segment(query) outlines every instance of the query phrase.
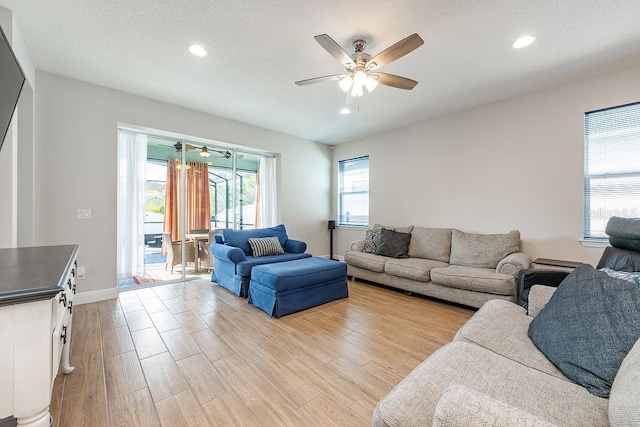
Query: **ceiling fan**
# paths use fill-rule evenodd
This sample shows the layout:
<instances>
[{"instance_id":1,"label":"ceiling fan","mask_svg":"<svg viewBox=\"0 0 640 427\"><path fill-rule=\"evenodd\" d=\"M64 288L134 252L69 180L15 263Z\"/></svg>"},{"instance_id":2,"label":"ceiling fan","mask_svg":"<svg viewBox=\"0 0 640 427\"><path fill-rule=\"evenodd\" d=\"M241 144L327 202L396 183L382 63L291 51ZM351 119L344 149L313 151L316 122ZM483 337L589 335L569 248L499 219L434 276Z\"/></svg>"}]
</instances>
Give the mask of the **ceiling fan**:
<instances>
[{"instance_id":1,"label":"ceiling fan","mask_svg":"<svg viewBox=\"0 0 640 427\"><path fill-rule=\"evenodd\" d=\"M345 73L336 74L308 79L294 82L299 86L337 80L341 89L347 93L347 97L357 98L363 95L365 87L370 93L380 84L400 89L411 90L419 83L415 80L392 74L374 71L404 56L425 43L418 34L414 33L384 50L373 57L364 51L366 44L364 40L359 39L354 41L352 45L354 52L351 56L336 42L326 34L316 35L315 39L324 49L341 63L346 69Z\"/></svg>"}]
</instances>

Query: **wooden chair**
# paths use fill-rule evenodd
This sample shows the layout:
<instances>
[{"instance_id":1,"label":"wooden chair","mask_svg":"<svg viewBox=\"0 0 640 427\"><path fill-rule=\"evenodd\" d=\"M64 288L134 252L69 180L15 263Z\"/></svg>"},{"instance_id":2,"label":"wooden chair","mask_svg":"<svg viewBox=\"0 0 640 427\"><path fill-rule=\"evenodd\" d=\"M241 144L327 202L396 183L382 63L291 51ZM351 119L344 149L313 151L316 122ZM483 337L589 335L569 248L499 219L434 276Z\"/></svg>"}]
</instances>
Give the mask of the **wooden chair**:
<instances>
[{"instance_id":1,"label":"wooden chair","mask_svg":"<svg viewBox=\"0 0 640 427\"><path fill-rule=\"evenodd\" d=\"M172 241L170 233L166 232L162 232L162 240L167 254L165 268L166 271L171 263L171 273L173 273L173 269L175 265L180 265L182 262L182 248L181 241ZM196 260L195 253L195 246L191 243L187 242L186 247L186 263L193 262L194 264Z\"/></svg>"}]
</instances>

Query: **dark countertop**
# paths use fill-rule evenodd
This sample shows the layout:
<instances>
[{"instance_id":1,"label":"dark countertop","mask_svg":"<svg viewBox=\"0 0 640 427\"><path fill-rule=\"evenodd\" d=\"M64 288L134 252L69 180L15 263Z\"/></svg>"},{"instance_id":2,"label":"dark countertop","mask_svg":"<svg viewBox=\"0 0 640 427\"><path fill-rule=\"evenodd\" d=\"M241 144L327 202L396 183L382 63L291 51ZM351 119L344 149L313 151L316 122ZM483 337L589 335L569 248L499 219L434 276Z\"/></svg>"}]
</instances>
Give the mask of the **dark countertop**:
<instances>
[{"instance_id":1,"label":"dark countertop","mask_svg":"<svg viewBox=\"0 0 640 427\"><path fill-rule=\"evenodd\" d=\"M52 298L61 291L64 285L63 280L73 267L73 263L78 251L78 245L66 245L64 246L50 246L0 249L0 306L23 303Z\"/></svg>"}]
</instances>

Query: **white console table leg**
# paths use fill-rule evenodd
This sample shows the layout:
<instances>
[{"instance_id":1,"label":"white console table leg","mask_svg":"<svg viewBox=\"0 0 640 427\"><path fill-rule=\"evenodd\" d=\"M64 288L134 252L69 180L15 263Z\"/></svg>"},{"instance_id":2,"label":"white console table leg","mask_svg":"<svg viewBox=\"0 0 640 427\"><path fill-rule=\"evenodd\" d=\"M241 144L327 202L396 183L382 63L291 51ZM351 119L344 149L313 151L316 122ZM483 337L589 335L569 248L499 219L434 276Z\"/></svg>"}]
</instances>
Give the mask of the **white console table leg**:
<instances>
[{"instance_id":1,"label":"white console table leg","mask_svg":"<svg viewBox=\"0 0 640 427\"><path fill-rule=\"evenodd\" d=\"M39 413L35 415L25 417L21 417L17 418L17 426L34 427L50 427L50 419L51 419L48 405L44 410Z\"/></svg>"},{"instance_id":2,"label":"white console table leg","mask_svg":"<svg viewBox=\"0 0 640 427\"><path fill-rule=\"evenodd\" d=\"M69 374L73 372L74 368L70 364L70 357L69 355L71 343L72 318L70 315L69 319L69 323L67 331L68 338L66 343L64 344L63 349L61 361L61 366L63 374Z\"/></svg>"}]
</instances>

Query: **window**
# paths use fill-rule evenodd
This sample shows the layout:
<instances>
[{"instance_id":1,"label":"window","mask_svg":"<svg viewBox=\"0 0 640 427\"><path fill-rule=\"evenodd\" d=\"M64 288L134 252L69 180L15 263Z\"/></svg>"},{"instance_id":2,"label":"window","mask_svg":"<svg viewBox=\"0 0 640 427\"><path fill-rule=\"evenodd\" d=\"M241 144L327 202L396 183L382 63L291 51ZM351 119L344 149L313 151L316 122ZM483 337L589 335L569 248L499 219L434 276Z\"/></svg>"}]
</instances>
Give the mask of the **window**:
<instances>
[{"instance_id":1,"label":"window","mask_svg":"<svg viewBox=\"0 0 640 427\"><path fill-rule=\"evenodd\" d=\"M608 220L611 216L630 217L640 217L640 103L628 105L585 113L584 204L584 239L606 238L605 227Z\"/></svg>"},{"instance_id":2,"label":"window","mask_svg":"<svg viewBox=\"0 0 640 427\"><path fill-rule=\"evenodd\" d=\"M369 156L339 161L339 195L338 208L339 212L338 221L338 225L349 226L360 226L364 227L368 226L369 220L368 209L369 211Z\"/></svg>"}]
</instances>

